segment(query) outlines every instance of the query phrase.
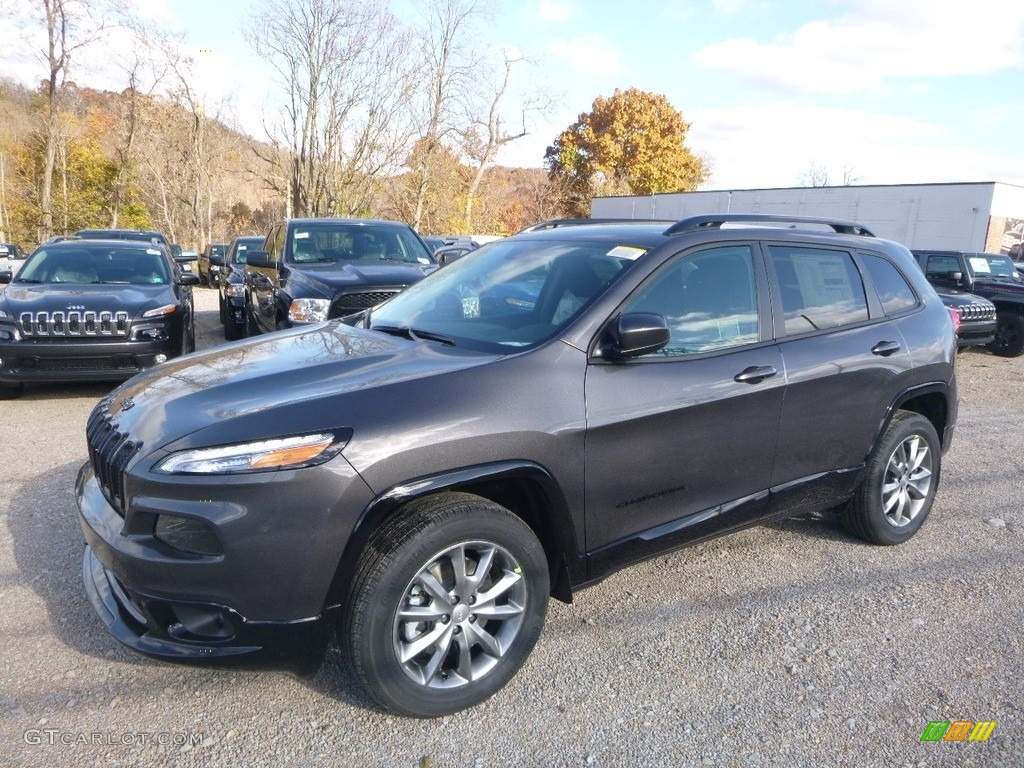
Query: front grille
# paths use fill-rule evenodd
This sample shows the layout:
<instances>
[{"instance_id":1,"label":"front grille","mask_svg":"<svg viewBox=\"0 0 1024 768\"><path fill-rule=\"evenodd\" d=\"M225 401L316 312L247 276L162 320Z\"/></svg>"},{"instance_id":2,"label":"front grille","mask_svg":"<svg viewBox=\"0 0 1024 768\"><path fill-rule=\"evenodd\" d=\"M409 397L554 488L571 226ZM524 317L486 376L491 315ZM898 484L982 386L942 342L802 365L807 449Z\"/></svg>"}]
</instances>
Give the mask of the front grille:
<instances>
[{"instance_id":1,"label":"front grille","mask_svg":"<svg viewBox=\"0 0 1024 768\"><path fill-rule=\"evenodd\" d=\"M14 367L16 371L25 373L38 372L96 372L115 371L127 374L141 370L135 358L127 356L115 356L117 357L55 358L42 358L30 357L18 358Z\"/></svg>"},{"instance_id":2,"label":"front grille","mask_svg":"<svg viewBox=\"0 0 1024 768\"><path fill-rule=\"evenodd\" d=\"M996 310L995 305L991 304L968 303L957 306L956 309L960 316L962 322L968 322L994 320L996 316Z\"/></svg>"},{"instance_id":3,"label":"front grille","mask_svg":"<svg viewBox=\"0 0 1024 768\"><path fill-rule=\"evenodd\" d=\"M91 415L87 424L87 439L90 461L98 481L107 499L122 518L126 505L124 481L124 472L128 463L138 450L140 445L127 439L127 435L117 430L110 417L107 401L101 401Z\"/></svg>"},{"instance_id":4,"label":"front grille","mask_svg":"<svg viewBox=\"0 0 1024 768\"><path fill-rule=\"evenodd\" d=\"M106 311L71 311L67 312L52 312L22 313L19 317L20 331L24 337L122 337L128 335L128 313L123 311L116 312Z\"/></svg>"},{"instance_id":5,"label":"front grille","mask_svg":"<svg viewBox=\"0 0 1024 768\"><path fill-rule=\"evenodd\" d=\"M330 310L329 317L333 318L346 316L375 306L390 298L399 292L400 288L380 289L370 291L359 291L341 294L335 297Z\"/></svg>"}]
</instances>

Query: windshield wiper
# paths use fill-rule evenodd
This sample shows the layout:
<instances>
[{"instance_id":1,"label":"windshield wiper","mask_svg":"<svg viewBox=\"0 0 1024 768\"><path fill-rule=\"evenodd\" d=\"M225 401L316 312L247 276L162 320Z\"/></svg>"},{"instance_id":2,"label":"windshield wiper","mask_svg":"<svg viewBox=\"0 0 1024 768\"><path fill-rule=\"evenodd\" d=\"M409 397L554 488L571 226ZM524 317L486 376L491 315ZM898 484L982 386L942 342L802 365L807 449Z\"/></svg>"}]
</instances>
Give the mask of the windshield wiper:
<instances>
[{"instance_id":1,"label":"windshield wiper","mask_svg":"<svg viewBox=\"0 0 1024 768\"><path fill-rule=\"evenodd\" d=\"M433 341L449 346L455 346L455 341L449 337L432 331L404 326L374 325L371 329L392 335L402 337L414 341L426 340Z\"/></svg>"}]
</instances>

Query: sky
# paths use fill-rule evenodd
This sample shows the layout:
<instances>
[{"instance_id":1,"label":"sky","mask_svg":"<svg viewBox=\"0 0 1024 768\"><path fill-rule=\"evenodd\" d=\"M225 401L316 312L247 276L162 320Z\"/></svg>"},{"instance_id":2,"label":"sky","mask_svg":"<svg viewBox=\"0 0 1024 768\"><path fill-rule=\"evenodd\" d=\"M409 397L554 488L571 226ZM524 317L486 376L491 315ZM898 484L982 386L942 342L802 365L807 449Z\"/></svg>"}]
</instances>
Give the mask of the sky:
<instances>
[{"instance_id":1,"label":"sky","mask_svg":"<svg viewBox=\"0 0 1024 768\"><path fill-rule=\"evenodd\" d=\"M527 136L506 147L497 160L503 165L541 167L545 148L599 98L630 87L663 94L690 125L686 146L709 161L712 173L704 189L750 189L805 185L811 167L827 173L829 183L888 184L969 181L1000 181L1024 186L1024 2L1014 0L638 0L480 0L488 13L473 40L496 57L501 49L517 51L530 62L517 68L507 103L511 119L520 100L541 90L552 104L545 114L531 114ZM270 70L249 48L242 30L260 0L132 0L148 15L182 34L196 61L196 80L208 101L248 122L282 96ZM78 82L104 88L114 42L82 59ZM30 83L39 78L39 60L23 51L15 60L8 47L0 56L0 73ZM416 0L396 0L391 5L407 19L420 12ZM8 19L0 15L0 38L20 0L6 1Z\"/></svg>"}]
</instances>

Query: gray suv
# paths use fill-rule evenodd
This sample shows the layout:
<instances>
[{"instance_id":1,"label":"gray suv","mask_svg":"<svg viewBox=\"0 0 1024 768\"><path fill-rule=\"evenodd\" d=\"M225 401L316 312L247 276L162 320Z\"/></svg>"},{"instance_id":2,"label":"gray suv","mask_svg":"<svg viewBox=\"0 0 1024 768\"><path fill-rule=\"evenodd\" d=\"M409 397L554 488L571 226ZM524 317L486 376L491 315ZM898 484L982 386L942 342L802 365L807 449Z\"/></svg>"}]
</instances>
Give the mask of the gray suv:
<instances>
[{"instance_id":1,"label":"gray suv","mask_svg":"<svg viewBox=\"0 0 1024 768\"><path fill-rule=\"evenodd\" d=\"M314 673L334 631L361 684L383 708L414 717L440 716L477 704L501 689L525 661L542 630L549 596L569 602L574 591L632 563L729 532L796 514L834 509L854 534L876 544L902 544L929 515L956 420L955 339L951 317L906 249L850 222L726 215L689 218L674 224L582 224L544 229L488 244L360 315L281 331L185 358L134 378L99 402L88 423L89 457L75 490L85 539L84 585L100 617L119 642L157 658L230 664L262 662L306 675Z\"/></svg>"}]
</instances>

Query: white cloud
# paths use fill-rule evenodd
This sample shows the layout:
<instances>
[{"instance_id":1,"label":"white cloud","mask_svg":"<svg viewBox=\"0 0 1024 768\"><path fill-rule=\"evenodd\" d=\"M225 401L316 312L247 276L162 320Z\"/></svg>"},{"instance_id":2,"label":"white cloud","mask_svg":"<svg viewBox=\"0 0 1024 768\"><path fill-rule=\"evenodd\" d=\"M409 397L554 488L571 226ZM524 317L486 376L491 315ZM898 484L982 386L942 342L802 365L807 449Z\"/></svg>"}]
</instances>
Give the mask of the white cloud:
<instances>
[{"instance_id":1,"label":"white cloud","mask_svg":"<svg viewBox=\"0 0 1024 768\"><path fill-rule=\"evenodd\" d=\"M603 35L598 34L583 38L559 39L552 41L548 47L548 54L553 58L563 60L573 71L590 75L613 76L623 74L622 52Z\"/></svg>"},{"instance_id":2,"label":"white cloud","mask_svg":"<svg viewBox=\"0 0 1024 768\"><path fill-rule=\"evenodd\" d=\"M884 184L995 180L1024 185L1024 146L1018 153L1018 162L1007 165L1007 158L981 149L960 147L942 128L912 119L864 111L818 107L788 103L745 105L720 109L694 110L686 115L693 123L686 142L693 152L709 155L714 167L709 189L789 187L798 185L811 164L828 171L830 183L841 183L844 169L849 169L863 184Z\"/></svg>"},{"instance_id":3,"label":"white cloud","mask_svg":"<svg viewBox=\"0 0 1024 768\"><path fill-rule=\"evenodd\" d=\"M853 94L885 86L894 78L903 78L986 74L1024 65L1024 3L995 0L974 0L968 8L959 0L851 0L847 14L833 19L812 21L767 43L750 38L726 40L704 47L695 54L695 61L706 68L726 72L747 83L791 93Z\"/></svg>"},{"instance_id":4,"label":"white cloud","mask_svg":"<svg viewBox=\"0 0 1024 768\"><path fill-rule=\"evenodd\" d=\"M536 20L543 22L560 22L565 21L573 15L573 7L567 2L560 2L557 0L540 0L536 13Z\"/></svg>"}]
</instances>

